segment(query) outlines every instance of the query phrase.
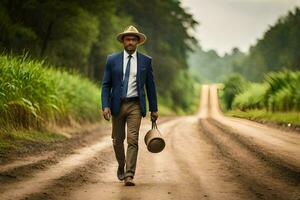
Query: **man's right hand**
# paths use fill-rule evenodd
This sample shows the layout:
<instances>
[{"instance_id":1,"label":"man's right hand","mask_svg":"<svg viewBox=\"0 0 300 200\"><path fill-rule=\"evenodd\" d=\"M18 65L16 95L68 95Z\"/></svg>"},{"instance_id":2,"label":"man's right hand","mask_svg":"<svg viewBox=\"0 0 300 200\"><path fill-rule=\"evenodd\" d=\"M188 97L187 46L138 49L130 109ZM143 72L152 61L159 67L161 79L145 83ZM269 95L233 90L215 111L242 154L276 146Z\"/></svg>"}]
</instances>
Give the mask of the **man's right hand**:
<instances>
[{"instance_id":1,"label":"man's right hand","mask_svg":"<svg viewBox=\"0 0 300 200\"><path fill-rule=\"evenodd\" d=\"M109 121L111 117L111 112L110 108L106 107L108 108L104 108L102 112L103 116L105 119L105 120Z\"/></svg>"}]
</instances>

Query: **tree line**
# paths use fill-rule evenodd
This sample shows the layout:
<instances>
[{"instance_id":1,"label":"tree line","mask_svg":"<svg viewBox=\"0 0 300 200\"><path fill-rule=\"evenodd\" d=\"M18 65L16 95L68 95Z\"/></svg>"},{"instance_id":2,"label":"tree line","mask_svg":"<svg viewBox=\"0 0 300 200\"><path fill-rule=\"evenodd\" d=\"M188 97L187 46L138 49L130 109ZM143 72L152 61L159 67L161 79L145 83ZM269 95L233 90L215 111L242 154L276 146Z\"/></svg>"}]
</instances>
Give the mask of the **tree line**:
<instances>
[{"instance_id":1,"label":"tree line","mask_svg":"<svg viewBox=\"0 0 300 200\"><path fill-rule=\"evenodd\" d=\"M265 74L271 71L280 71L284 69L289 70L300 70L300 25L300 8L297 7L290 11L285 15L279 18L276 23L267 29L262 38L258 39L255 45L251 46L248 53L243 53L237 48L233 48L231 52L227 53L223 56L219 56L214 50L205 51L200 48L194 53L190 54L189 58L189 62L191 66L191 70L197 75L198 79L205 81L224 81L229 74L234 73L239 73L247 79L253 81L262 81Z\"/></svg>"},{"instance_id":2,"label":"tree line","mask_svg":"<svg viewBox=\"0 0 300 200\"><path fill-rule=\"evenodd\" d=\"M22 1L14 0L1 0L0 5L0 48L3 53L22 54L26 53L33 58L43 60L52 65L76 71L97 82L101 82L106 55L122 50L122 46L116 39L116 35L124 30L126 26L132 24L148 36L148 41L139 49L154 58L154 72L156 76L159 93L171 108L185 110L189 109L194 97L193 82L188 72L187 55L197 44L196 39L189 33L188 29L194 29L198 23L181 5L180 1L176 0L161 1L157 0L142 0L138 1L130 0L91 0L87 1L77 0L26 0Z\"/></svg>"}]
</instances>

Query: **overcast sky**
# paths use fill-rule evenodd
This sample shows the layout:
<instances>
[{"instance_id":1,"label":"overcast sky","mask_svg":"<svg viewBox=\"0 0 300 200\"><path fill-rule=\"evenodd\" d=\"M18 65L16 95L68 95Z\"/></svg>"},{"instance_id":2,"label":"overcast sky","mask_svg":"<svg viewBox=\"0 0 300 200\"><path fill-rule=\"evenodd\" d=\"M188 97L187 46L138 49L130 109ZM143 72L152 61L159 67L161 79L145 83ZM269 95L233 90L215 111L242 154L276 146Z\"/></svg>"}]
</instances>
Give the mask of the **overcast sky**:
<instances>
[{"instance_id":1,"label":"overcast sky","mask_svg":"<svg viewBox=\"0 0 300 200\"><path fill-rule=\"evenodd\" d=\"M183 6L189 13L193 14L195 18L200 24L197 29L195 34L204 50L215 49L221 56L226 52L230 52L233 47L237 47L244 52L248 51L249 47L255 43L258 38L261 38L269 26L274 24L280 16L285 15L289 10L293 10L295 6L300 7L300 0L181 0Z\"/></svg>"}]
</instances>

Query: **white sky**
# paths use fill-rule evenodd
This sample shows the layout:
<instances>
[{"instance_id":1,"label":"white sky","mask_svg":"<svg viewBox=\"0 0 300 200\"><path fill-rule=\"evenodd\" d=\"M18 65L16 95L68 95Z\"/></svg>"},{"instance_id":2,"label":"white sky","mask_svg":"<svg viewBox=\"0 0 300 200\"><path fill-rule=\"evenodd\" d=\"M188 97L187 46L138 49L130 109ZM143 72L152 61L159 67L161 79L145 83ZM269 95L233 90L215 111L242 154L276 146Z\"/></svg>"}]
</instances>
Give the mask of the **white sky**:
<instances>
[{"instance_id":1,"label":"white sky","mask_svg":"<svg viewBox=\"0 0 300 200\"><path fill-rule=\"evenodd\" d=\"M195 35L199 41L204 50L215 49L221 56L226 52L231 52L232 47L238 47L242 52L247 52L250 46L256 43L257 38L262 38L264 32L268 29L269 25L275 24L278 18L286 14L290 10L294 10L295 5L296 6L300 7L300 0L181 0L183 7L190 13L194 15L194 17L200 24L197 29Z\"/></svg>"}]
</instances>

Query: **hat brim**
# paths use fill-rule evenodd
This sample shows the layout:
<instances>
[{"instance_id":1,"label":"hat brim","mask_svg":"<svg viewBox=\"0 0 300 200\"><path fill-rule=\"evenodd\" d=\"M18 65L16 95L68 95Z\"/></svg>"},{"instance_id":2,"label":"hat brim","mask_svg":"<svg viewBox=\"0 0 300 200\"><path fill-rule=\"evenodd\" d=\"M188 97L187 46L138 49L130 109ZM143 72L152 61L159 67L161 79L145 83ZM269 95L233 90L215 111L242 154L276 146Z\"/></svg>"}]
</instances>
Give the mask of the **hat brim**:
<instances>
[{"instance_id":1,"label":"hat brim","mask_svg":"<svg viewBox=\"0 0 300 200\"><path fill-rule=\"evenodd\" d=\"M117 40L122 43L123 41L123 37L127 35L136 35L139 39L139 40L138 44L140 45L144 43L145 43L146 39L146 36L145 35L141 33L131 32L121 32L123 33L119 33L117 36Z\"/></svg>"}]
</instances>

